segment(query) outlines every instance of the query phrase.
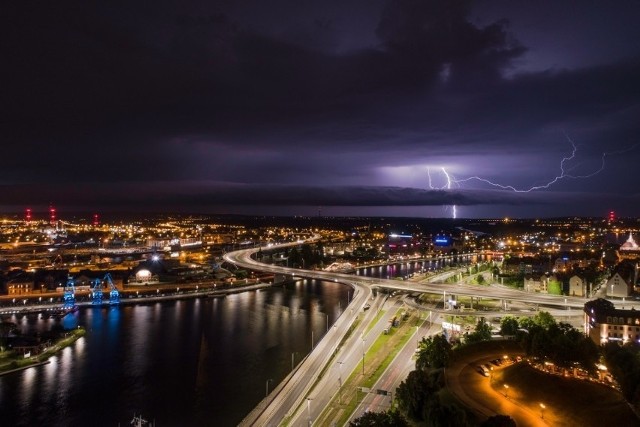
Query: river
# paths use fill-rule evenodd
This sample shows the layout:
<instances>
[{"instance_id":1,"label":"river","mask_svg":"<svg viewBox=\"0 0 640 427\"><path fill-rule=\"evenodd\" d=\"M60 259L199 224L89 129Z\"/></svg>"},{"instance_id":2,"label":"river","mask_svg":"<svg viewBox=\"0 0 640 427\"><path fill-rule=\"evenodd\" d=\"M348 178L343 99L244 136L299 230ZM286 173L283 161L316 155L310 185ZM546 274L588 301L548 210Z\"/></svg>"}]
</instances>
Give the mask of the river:
<instances>
[{"instance_id":1,"label":"river","mask_svg":"<svg viewBox=\"0 0 640 427\"><path fill-rule=\"evenodd\" d=\"M0 423L7 426L109 426L128 425L136 413L159 426L235 426L271 390L291 371L292 362L297 365L311 349L312 339L317 342L346 306L352 288L338 283L313 280L300 280L286 285L229 295L223 298L203 298L104 308L84 308L62 320L64 328L86 327L87 335L51 359L50 364L0 377ZM15 322L25 334L50 329L56 321L35 314L5 319ZM358 274L382 277L403 276L423 269L422 263L412 263L407 266L376 267L370 271L362 270Z\"/></svg>"}]
</instances>

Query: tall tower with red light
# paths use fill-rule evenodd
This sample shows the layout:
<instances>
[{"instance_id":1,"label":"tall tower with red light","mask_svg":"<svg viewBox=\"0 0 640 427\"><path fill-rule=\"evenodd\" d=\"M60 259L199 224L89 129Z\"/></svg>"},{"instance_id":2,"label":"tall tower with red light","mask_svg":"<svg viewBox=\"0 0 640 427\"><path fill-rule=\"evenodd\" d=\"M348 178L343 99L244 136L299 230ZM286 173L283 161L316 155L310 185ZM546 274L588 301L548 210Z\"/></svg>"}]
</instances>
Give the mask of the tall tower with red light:
<instances>
[{"instance_id":1,"label":"tall tower with red light","mask_svg":"<svg viewBox=\"0 0 640 427\"><path fill-rule=\"evenodd\" d=\"M99 225L99 216L98 214L94 214L93 216L93 220L92 224L94 227L98 227Z\"/></svg>"},{"instance_id":2,"label":"tall tower with red light","mask_svg":"<svg viewBox=\"0 0 640 427\"><path fill-rule=\"evenodd\" d=\"M50 224L52 226L56 226L56 218L57 220L56 214L56 210L54 206L52 205L49 206Z\"/></svg>"},{"instance_id":3,"label":"tall tower with red light","mask_svg":"<svg viewBox=\"0 0 640 427\"><path fill-rule=\"evenodd\" d=\"M616 217L615 212L613 210L609 212L608 218L608 222L611 223L615 222Z\"/></svg>"},{"instance_id":4,"label":"tall tower with red light","mask_svg":"<svg viewBox=\"0 0 640 427\"><path fill-rule=\"evenodd\" d=\"M25 222L28 224L30 224L32 219L32 210L29 208L28 207L25 211Z\"/></svg>"}]
</instances>

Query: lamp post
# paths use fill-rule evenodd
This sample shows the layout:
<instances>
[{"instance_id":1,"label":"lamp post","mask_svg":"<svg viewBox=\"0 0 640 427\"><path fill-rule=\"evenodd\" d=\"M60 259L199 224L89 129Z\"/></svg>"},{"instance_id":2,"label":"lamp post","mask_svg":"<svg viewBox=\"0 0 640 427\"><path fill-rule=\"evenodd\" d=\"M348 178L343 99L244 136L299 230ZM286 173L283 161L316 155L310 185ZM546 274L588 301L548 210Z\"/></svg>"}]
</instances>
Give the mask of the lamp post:
<instances>
[{"instance_id":1,"label":"lamp post","mask_svg":"<svg viewBox=\"0 0 640 427\"><path fill-rule=\"evenodd\" d=\"M313 398L308 398L306 399L307 401L308 419L308 425L311 426L312 424L312 422L310 410L310 402L312 399Z\"/></svg>"},{"instance_id":2,"label":"lamp post","mask_svg":"<svg viewBox=\"0 0 640 427\"><path fill-rule=\"evenodd\" d=\"M267 397L269 393L269 382L273 381L273 379L267 379L266 382L266 388L265 397Z\"/></svg>"},{"instance_id":3,"label":"lamp post","mask_svg":"<svg viewBox=\"0 0 640 427\"><path fill-rule=\"evenodd\" d=\"M541 419L544 419L544 409L547 407L542 403L538 404L540 405L541 417Z\"/></svg>"},{"instance_id":4,"label":"lamp post","mask_svg":"<svg viewBox=\"0 0 640 427\"><path fill-rule=\"evenodd\" d=\"M504 395L505 393L505 398L509 399L508 398L508 392L509 388L508 384L504 384L505 391Z\"/></svg>"},{"instance_id":5,"label":"lamp post","mask_svg":"<svg viewBox=\"0 0 640 427\"><path fill-rule=\"evenodd\" d=\"M366 339L362 338L362 373L364 377L365 371L365 340Z\"/></svg>"},{"instance_id":6,"label":"lamp post","mask_svg":"<svg viewBox=\"0 0 640 427\"><path fill-rule=\"evenodd\" d=\"M339 404L341 404L342 390L342 366L344 362L339 362L341 361L337 362L339 367Z\"/></svg>"}]
</instances>

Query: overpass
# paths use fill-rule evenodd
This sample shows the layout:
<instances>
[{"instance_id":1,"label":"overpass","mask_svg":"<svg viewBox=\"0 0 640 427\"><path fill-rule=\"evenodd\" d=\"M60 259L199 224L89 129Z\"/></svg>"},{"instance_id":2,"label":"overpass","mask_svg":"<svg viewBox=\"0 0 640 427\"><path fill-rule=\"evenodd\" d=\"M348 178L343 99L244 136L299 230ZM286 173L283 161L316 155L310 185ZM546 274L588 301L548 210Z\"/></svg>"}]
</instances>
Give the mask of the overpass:
<instances>
[{"instance_id":1,"label":"overpass","mask_svg":"<svg viewBox=\"0 0 640 427\"><path fill-rule=\"evenodd\" d=\"M349 331L365 303L371 296L374 288L415 293L443 294L446 300L446 295L457 295L551 306L580 313L586 300L582 298L529 293L508 288L444 283L416 283L394 280L373 278L332 272L295 269L281 266L260 263L251 257L260 248L251 248L228 253L224 255L225 261L250 269L295 277L307 278L338 282L351 286L355 290L353 298L350 303L352 310L346 311L337 319L334 325L312 351L283 382L249 414L240 425L275 426L303 406L305 399L310 403L309 392L337 349L339 344ZM346 347L359 344L359 337L346 341L341 351L351 351ZM296 242L277 246L277 248L296 246L302 242ZM628 302L627 307L633 305Z\"/></svg>"}]
</instances>

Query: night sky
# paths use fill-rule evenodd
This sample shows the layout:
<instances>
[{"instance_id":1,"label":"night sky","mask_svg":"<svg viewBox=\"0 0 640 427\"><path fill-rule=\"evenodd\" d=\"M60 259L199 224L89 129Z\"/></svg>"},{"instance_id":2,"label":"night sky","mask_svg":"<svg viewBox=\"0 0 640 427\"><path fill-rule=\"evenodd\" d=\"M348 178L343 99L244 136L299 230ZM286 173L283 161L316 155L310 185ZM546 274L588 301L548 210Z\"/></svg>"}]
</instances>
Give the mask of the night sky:
<instances>
[{"instance_id":1,"label":"night sky","mask_svg":"<svg viewBox=\"0 0 640 427\"><path fill-rule=\"evenodd\" d=\"M59 211L165 211L299 215L354 215L444 217L463 217L530 217L576 215L605 216L610 209L622 216L640 216L640 0L590 1L325 0L321 1L290 0L160 1L150 2L6 2L0 8L1 83L0 90L0 133L2 154L0 202L4 211L55 205Z\"/></svg>"}]
</instances>

